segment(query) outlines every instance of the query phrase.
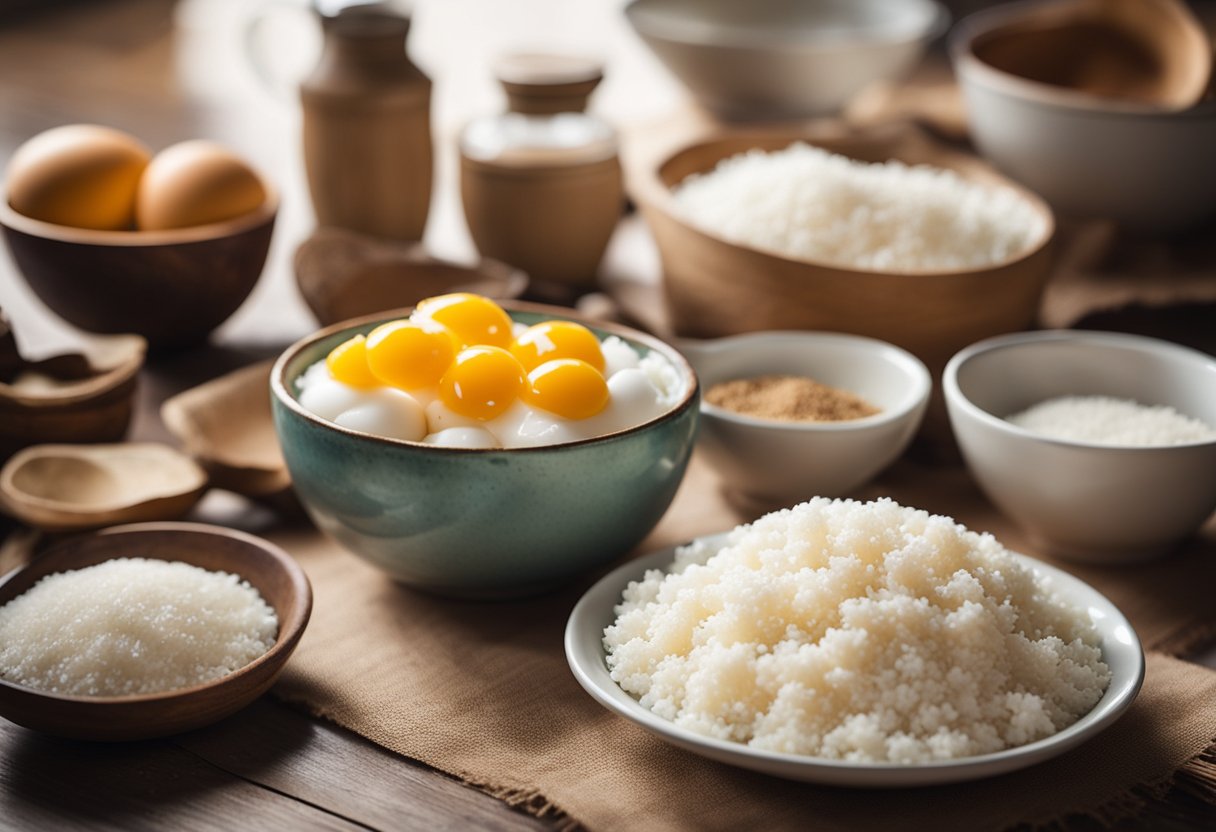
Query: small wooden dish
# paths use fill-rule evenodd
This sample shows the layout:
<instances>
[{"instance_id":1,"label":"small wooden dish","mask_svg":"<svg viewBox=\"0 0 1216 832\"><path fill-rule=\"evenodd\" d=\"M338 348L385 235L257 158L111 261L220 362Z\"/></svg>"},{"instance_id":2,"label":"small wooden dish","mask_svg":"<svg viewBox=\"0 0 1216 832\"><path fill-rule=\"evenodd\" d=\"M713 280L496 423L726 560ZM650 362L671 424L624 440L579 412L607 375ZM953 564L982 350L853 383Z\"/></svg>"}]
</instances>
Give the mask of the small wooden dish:
<instances>
[{"instance_id":1,"label":"small wooden dish","mask_svg":"<svg viewBox=\"0 0 1216 832\"><path fill-rule=\"evenodd\" d=\"M242 532L209 525L181 523L151 523L122 526L64 541L38 557L33 563L0 579L0 606L15 598L45 576L66 570L79 569L119 557L142 557L185 562L202 568L231 572L247 580L276 611L280 628L275 643L267 653L231 674L203 685L160 693L117 697L78 697L41 692L0 679L0 716L38 731L76 739L113 741L146 739L174 734L211 724L243 708L271 687L298 643L309 620L312 601L311 587L305 574L290 556L269 542Z\"/></svg>"},{"instance_id":2,"label":"small wooden dish","mask_svg":"<svg viewBox=\"0 0 1216 832\"><path fill-rule=\"evenodd\" d=\"M176 519L187 512L198 502L208 485L207 473L191 459L167 445L152 443L124 443L93 445L35 445L20 451L0 469L0 507L26 524L47 531L81 531L121 523Z\"/></svg>"},{"instance_id":3,"label":"small wooden dish","mask_svg":"<svg viewBox=\"0 0 1216 832\"><path fill-rule=\"evenodd\" d=\"M322 326L393 309L411 307L424 298L456 291L474 292L494 299L512 299L521 296L528 285L528 277L522 272L497 260L484 258L474 267L434 258L420 243L402 243L335 228L320 228L298 247L294 260L297 283L302 296Z\"/></svg>"},{"instance_id":4,"label":"small wooden dish","mask_svg":"<svg viewBox=\"0 0 1216 832\"><path fill-rule=\"evenodd\" d=\"M271 360L239 369L174 396L162 404L161 417L166 427L182 444L184 448L207 472L211 485L255 499L276 503L290 494L291 479L274 430L270 396Z\"/></svg>"},{"instance_id":5,"label":"small wooden dish","mask_svg":"<svg viewBox=\"0 0 1216 832\"><path fill-rule=\"evenodd\" d=\"M0 462L30 444L53 442L115 442L125 435L131 418L137 375L144 362L147 342L137 334L88 337L80 353L63 354L39 361L28 361L14 353L8 379L0 378Z\"/></svg>"}]
</instances>

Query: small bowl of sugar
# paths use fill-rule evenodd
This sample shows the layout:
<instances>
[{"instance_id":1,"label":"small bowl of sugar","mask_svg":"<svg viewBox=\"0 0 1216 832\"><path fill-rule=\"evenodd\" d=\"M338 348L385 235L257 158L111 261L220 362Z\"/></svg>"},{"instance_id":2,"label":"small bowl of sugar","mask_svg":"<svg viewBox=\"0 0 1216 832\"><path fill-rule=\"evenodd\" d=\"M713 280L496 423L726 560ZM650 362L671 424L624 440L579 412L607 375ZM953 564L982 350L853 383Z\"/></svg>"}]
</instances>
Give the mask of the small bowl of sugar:
<instances>
[{"instance_id":1,"label":"small bowl of sugar","mask_svg":"<svg viewBox=\"0 0 1216 832\"><path fill-rule=\"evenodd\" d=\"M942 379L951 424L964 458L974 478L996 506L1025 529L1034 545L1049 554L1080 561L1106 564L1140 562L1165 555L1204 524L1216 508L1216 358L1158 339L1115 333L1072 331L1044 331L989 338L964 349L949 361Z\"/></svg>"},{"instance_id":2,"label":"small bowl of sugar","mask_svg":"<svg viewBox=\"0 0 1216 832\"><path fill-rule=\"evenodd\" d=\"M722 488L734 502L758 511L796 503L818 496L843 497L876 476L904 452L924 417L932 386L930 374L923 363L909 352L877 339L830 332L770 331L709 340L682 340L677 345L693 365L703 386L699 451L722 478Z\"/></svg>"},{"instance_id":3,"label":"small bowl of sugar","mask_svg":"<svg viewBox=\"0 0 1216 832\"><path fill-rule=\"evenodd\" d=\"M39 731L75 739L114 741L168 736L216 722L251 703L272 685L301 638L311 612L311 589L306 575L288 554L266 541L239 531L201 524L164 522L125 525L63 541L0 580L0 717Z\"/></svg>"}]
</instances>

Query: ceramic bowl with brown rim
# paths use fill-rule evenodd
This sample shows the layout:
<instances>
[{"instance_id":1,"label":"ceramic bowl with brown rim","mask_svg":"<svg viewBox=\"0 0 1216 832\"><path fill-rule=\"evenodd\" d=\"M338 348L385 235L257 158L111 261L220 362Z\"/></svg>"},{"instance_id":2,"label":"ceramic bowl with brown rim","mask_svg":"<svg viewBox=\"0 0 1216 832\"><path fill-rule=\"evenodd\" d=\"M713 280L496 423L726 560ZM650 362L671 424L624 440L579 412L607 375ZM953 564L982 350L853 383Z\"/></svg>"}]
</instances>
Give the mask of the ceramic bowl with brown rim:
<instances>
[{"instance_id":1,"label":"ceramic bowl with brown rim","mask_svg":"<svg viewBox=\"0 0 1216 832\"><path fill-rule=\"evenodd\" d=\"M0 581L0 605L11 601L48 575L91 566L116 558L135 557L183 562L209 570L229 572L247 581L275 611L279 628L275 642L266 653L232 673L199 685L162 692L123 696L76 696L41 691L0 678L0 717L42 732L78 739L113 741L143 739L171 735L211 724L240 710L270 688L299 642L311 614L312 594L306 575L289 555L269 542L243 532L202 524L165 522L117 526L94 534L69 538L43 553L29 565L11 572Z\"/></svg>"},{"instance_id":2,"label":"ceramic bowl with brown rim","mask_svg":"<svg viewBox=\"0 0 1216 832\"><path fill-rule=\"evenodd\" d=\"M311 412L300 403L300 377L341 342L410 313L403 310L333 325L293 345L276 361L271 380L275 426L297 495L317 525L349 550L404 583L443 595L480 598L520 596L544 591L622 555L643 539L666 511L685 472L697 427L699 391L693 367L671 346L633 329L581 319L563 308L506 301L502 304L514 321L529 325L551 319L573 320L590 328L600 339L617 334L642 356L654 352L664 357L681 379L677 402L664 413L634 426L593 438L537 447L486 449L455 448L387 438L340 426Z\"/></svg>"},{"instance_id":3,"label":"ceramic bowl with brown rim","mask_svg":"<svg viewBox=\"0 0 1216 832\"><path fill-rule=\"evenodd\" d=\"M977 148L1005 172L1044 196L1064 215L1113 219L1125 226L1154 233L1177 232L1195 228L1216 215L1216 102L1210 97L1181 110L1158 103L1102 95L1061 83L1068 74L1091 80L1121 81L1121 74L1142 71L1146 61L1098 51L1119 39L1108 33L1104 38L1099 23L1107 4L1070 4L1019 1L984 10L966 18L950 35L950 50ZM1174 46L1164 57L1182 58L1182 46ZM1165 61L1160 57L1146 63L1154 68ZM1138 4L1108 4L1113 10Z\"/></svg>"}]
</instances>

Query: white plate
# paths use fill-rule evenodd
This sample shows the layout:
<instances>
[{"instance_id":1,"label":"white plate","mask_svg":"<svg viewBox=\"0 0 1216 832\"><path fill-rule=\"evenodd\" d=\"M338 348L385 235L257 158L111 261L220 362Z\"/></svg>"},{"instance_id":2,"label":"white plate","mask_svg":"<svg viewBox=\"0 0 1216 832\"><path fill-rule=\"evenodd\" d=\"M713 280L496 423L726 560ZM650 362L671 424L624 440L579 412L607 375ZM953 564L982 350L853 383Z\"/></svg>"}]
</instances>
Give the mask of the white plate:
<instances>
[{"instance_id":1,"label":"white plate","mask_svg":"<svg viewBox=\"0 0 1216 832\"><path fill-rule=\"evenodd\" d=\"M565 650L570 667L582 687L602 705L677 746L718 761L790 779L823 784L859 787L902 787L956 782L986 777L1026 767L1058 755L1086 741L1114 723L1134 701L1144 677L1145 658L1137 636L1123 614L1097 590L1065 572L1028 557L1015 554L1021 563L1044 576L1063 601L1086 610L1101 635L1103 658L1113 672L1110 684L1099 703L1076 723L1051 737L1000 752L949 761L919 764L863 764L753 749L747 746L700 735L658 717L625 692L610 678L602 643L603 629L616 619L613 610L629 580L641 579L646 569L667 569L674 560L674 547L635 559L612 572L591 587L572 610L565 632ZM725 534L705 538L713 547L725 544Z\"/></svg>"}]
</instances>

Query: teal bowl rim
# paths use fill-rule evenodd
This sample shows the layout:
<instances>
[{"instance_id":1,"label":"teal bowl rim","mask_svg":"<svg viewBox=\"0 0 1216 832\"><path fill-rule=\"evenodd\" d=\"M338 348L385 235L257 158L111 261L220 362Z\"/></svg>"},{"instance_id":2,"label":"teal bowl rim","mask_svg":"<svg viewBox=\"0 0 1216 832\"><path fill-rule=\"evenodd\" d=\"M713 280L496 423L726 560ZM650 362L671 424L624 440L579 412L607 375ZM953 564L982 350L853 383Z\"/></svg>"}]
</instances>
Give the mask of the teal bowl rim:
<instances>
[{"instance_id":1,"label":"teal bowl rim","mask_svg":"<svg viewBox=\"0 0 1216 832\"><path fill-rule=\"evenodd\" d=\"M286 382L287 367L305 350L324 340L342 332L407 317L414 307L407 307L379 312L342 321L323 328L289 346L276 360L272 368L270 382L272 396L278 403L306 421L322 428L365 441L372 441L391 447L404 447L424 452L439 454L488 455L493 454L537 454L559 452L565 449L610 441L647 430L656 425L676 419L698 402L700 397L700 381L690 362L676 349L659 338L620 324L591 320L563 307L519 301L495 301L509 314L515 312L543 315L579 323L589 328L635 342L664 356L689 383L681 400L662 414L632 427L586 439L531 447L481 449L448 447L386 437L346 428L324 419L305 409L289 391Z\"/></svg>"}]
</instances>

